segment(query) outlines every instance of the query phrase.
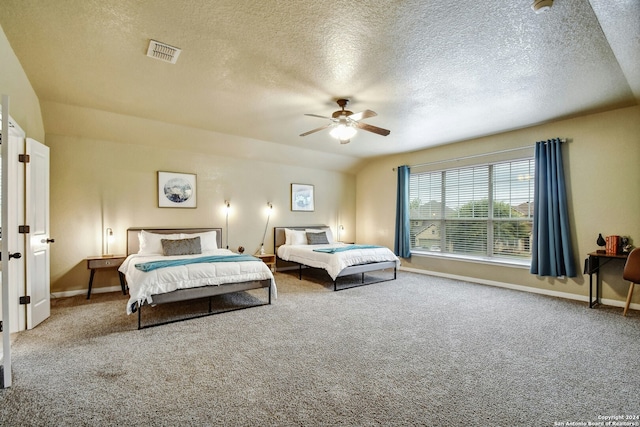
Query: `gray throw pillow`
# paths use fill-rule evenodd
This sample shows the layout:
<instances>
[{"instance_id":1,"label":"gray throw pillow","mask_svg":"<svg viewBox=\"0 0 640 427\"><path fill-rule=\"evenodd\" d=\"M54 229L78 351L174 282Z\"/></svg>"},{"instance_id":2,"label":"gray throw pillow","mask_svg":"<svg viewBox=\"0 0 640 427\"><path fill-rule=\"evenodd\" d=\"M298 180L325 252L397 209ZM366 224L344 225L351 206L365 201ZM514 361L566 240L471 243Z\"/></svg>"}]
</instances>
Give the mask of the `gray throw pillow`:
<instances>
[{"instance_id":1,"label":"gray throw pillow","mask_svg":"<svg viewBox=\"0 0 640 427\"><path fill-rule=\"evenodd\" d=\"M329 242L327 238L326 232L322 231L324 232L308 232L306 233L307 239L307 241L309 245L323 244L328 244Z\"/></svg>"},{"instance_id":2,"label":"gray throw pillow","mask_svg":"<svg viewBox=\"0 0 640 427\"><path fill-rule=\"evenodd\" d=\"M163 255L167 256L176 255L184 255L201 254L201 246L200 237L194 237L196 238L176 239L178 240L168 239L161 239L161 242L163 250Z\"/></svg>"}]
</instances>

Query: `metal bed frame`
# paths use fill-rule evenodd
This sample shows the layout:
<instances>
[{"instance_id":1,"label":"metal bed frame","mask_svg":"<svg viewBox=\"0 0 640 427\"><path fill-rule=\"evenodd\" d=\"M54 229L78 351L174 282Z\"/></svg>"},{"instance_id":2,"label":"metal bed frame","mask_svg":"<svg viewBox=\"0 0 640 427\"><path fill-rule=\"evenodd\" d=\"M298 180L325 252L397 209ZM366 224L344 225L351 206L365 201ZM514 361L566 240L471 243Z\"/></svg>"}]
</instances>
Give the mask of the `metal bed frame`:
<instances>
[{"instance_id":1,"label":"metal bed frame","mask_svg":"<svg viewBox=\"0 0 640 427\"><path fill-rule=\"evenodd\" d=\"M334 291L343 290L387 281L396 280L397 276L397 265L395 261L385 261L356 265L347 267L341 271L333 282ZM321 269L296 262L283 260L277 256L278 247L284 244L286 240L285 233L285 228L297 230L329 228L324 225L315 225L313 226L279 227L274 227L274 253L276 256L276 270L285 270L297 267L299 272L299 279L302 280L302 268ZM393 279L384 279L371 282L365 283L365 273L375 271L389 269L393 269ZM337 282L339 277L344 277L361 273L361 283L356 285L349 286L338 289Z\"/></svg>"},{"instance_id":2,"label":"metal bed frame","mask_svg":"<svg viewBox=\"0 0 640 427\"><path fill-rule=\"evenodd\" d=\"M141 314L143 306L148 304L136 305L132 310L138 312L138 329L142 329L150 327L157 326L213 315L271 304L271 279L265 280L261 280L226 284L214 286L207 286L177 290L168 293L152 295L153 305L175 302L199 299L208 298L209 307L207 312L188 317L160 322L142 326ZM212 297L220 295L262 288L266 288L268 293L268 302L242 307L233 308L221 311L212 312ZM142 230L158 234L162 234L183 233L187 234L204 232L209 231L216 231L217 245L221 248L222 232L222 228L182 228L178 229L162 228L129 228L127 231L127 255L139 252L139 241L138 234Z\"/></svg>"}]
</instances>

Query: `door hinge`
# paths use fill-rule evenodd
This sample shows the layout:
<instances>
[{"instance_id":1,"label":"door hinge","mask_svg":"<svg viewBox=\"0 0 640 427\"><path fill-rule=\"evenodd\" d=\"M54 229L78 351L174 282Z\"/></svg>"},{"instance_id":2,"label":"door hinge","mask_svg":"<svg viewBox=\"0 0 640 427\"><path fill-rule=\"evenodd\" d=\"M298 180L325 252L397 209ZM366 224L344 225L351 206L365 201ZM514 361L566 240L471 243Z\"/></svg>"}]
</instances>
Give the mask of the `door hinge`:
<instances>
[{"instance_id":1,"label":"door hinge","mask_svg":"<svg viewBox=\"0 0 640 427\"><path fill-rule=\"evenodd\" d=\"M25 163L29 163L30 161L30 155L26 154L19 154L18 157L19 162Z\"/></svg>"},{"instance_id":2,"label":"door hinge","mask_svg":"<svg viewBox=\"0 0 640 427\"><path fill-rule=\"evenodd\" d=\"M30 233L30 226L28 225L21 225L18 227L19 229L18 233L22 234L26 234Z\"/></svg>"},{"instance_id":3,"label":"door hinge","mask_svg":"<svg viewBox=\"0 0 640 427\"><path fill-rule=\"evenodd\" d=\"M19 304L24 305L30 304L31 303L30 298L30 296L23 296L19 297Z\"/></svg>"},{"instance_id":4,"label":"door hinge","mask_svg":"<svg viewBox=\"0 0 640 427\"><path fill-rule=\"evenodd\" d=\"M4 331L3 330L3 321L0 321L0 332Z\"/></svg>"}]
</instances>

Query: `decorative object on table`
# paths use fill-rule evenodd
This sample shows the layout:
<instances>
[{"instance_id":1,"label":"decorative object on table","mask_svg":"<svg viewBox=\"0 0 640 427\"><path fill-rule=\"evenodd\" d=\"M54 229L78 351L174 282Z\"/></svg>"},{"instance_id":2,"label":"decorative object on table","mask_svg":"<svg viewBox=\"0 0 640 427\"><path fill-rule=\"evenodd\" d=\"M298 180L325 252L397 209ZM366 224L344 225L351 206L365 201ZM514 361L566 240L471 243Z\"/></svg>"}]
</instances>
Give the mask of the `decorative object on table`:
<instances>
[{"instance_id":1,"label":"decorative object on table","mask_svg":"<svg viewBox=\"0 0 640 427\"><path fill-rule=\"evenodd\" d=\"M597 250L597 253L605 253L606 251L604 248L606 244L606 242L602 235L603 234L599 234L596 242L599 247L600 245L601 249Z\"/></svg>"},{"instance_id":2,"label":"decorative object on table","mask_svg":"<svg viewBox=\"0 0 640 427\"><path fill-rule=\"evenodd\" d=\"M244 253L245 249L243 246L239 246L237 250L240 254Z\"/></svg>"},{"instance_id":3,"label":"decorative object on table","mask_svg":"<svg viewBox=\"0 0 640 427\"><path fill-rule=\"evenodd\" d=\"M625 253L630 253L633 249L633 245L631 244L631 240L629 236L624 236L621 238L622 252Z\"/></svg>"},{"instance_id":4,"label":"decorative object on table","mask_svg":"<svg viewBox=\"0 0 640 427\"><path fill-rule=\"evenodd\" d=\"M166 172L158 171L158 207L165 207L190 208L196 208L196 174Z\"/></svg>"},{"instance_id":5,"label":"decorative object on table","mask_svg":"<svg viewBox=\"0 0 640 427\"><path fill-rule=\"evenodd\" d=\"M610 236L605 237L606 244L606 248L605 246L606 252L608 254L617 254L619 253L620 243L620 236L614 235Z\"/></svg>"},{"instance_id":6,"label":"decorative object on table","mask_svg":"<svg viewBox=\"0 0 640 427\"><path fill-rule=\"evenodd\" d=\"M291 211L314 211L314 186L306 184L297 184L291 183Z\"/></svg>"}]
</instances>

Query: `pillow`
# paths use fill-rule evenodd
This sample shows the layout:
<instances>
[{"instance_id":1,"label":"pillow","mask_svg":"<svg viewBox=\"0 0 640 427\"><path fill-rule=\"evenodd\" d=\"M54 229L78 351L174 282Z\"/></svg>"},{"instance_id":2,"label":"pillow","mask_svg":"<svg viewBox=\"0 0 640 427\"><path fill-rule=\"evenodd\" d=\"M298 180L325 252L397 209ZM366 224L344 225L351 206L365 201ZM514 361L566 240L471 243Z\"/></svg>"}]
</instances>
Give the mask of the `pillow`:
<instances>
[{"instance_id":1,"label":"pillow","mask_svg":"<svg viewBox=\"0 0 640 427\"><path fill-rule=\"evenodd\" d=\"M325 244L329 244L329 241L328 241L326 232L322 231L324 232L306 232L307 241L309 245Z\"/></svg>"},{"instance_id":2,"label":"pillow","mask_svg":"<svg viewBox=\"0 0 640 427\"><path fill-rule=\"evenodd\" d=\"M185 255L202 254L201 247L200 237L193 237L195 238L175 239L161 239L161 243L163 250L163 255L167 256L178 255Z\"/></svg>"},{"instance_id":3,"label":"pillow","mask_svg":"<svg viewBox=\"0 0 640 427\"><path fill-rule=\"evenodd\" d=\"M331 229L328 227L322 227L324 228L312 229L306 229L305 232L310 233L326 233L326 237L328 241L328 243L333 244L334 242L333 235Z\"/></svg>"},{"instance_id":4,"label":"pillow","mask_svg":"<svg viewBox=\"0 0 640 427\"><path fill-rule=\"evenodd\" d=\"M163 254L163 250L161 242L161 239L172 240L180 239L182 235L177 233L175 234L162 234L152 233L142 230L139 234L139 249L138 254Z\"/></svg>"},{"instance_id":5,"label":"pillow","mask_svg":"<svg viewBox=\"0 0 640 427\"><path fill-rule=\"evenodd\" d=\"M185 238L200 237L201 251L204 252L213 251L218 249L217 244L217 235L216 231L207 231L209 232L191 233L182 234L182 237Z\"/></svg>"},{"instance_id":6,"label":"pillow","mask_svg":"<svg viewBox=\"0 0 640 427\"><path fill-rule=\"evenodd\" d=\"M297 230L289 229L285 228L285 245L303 245L307 244L306 234L304 230Z\"/></svg>"}]
</instances>

